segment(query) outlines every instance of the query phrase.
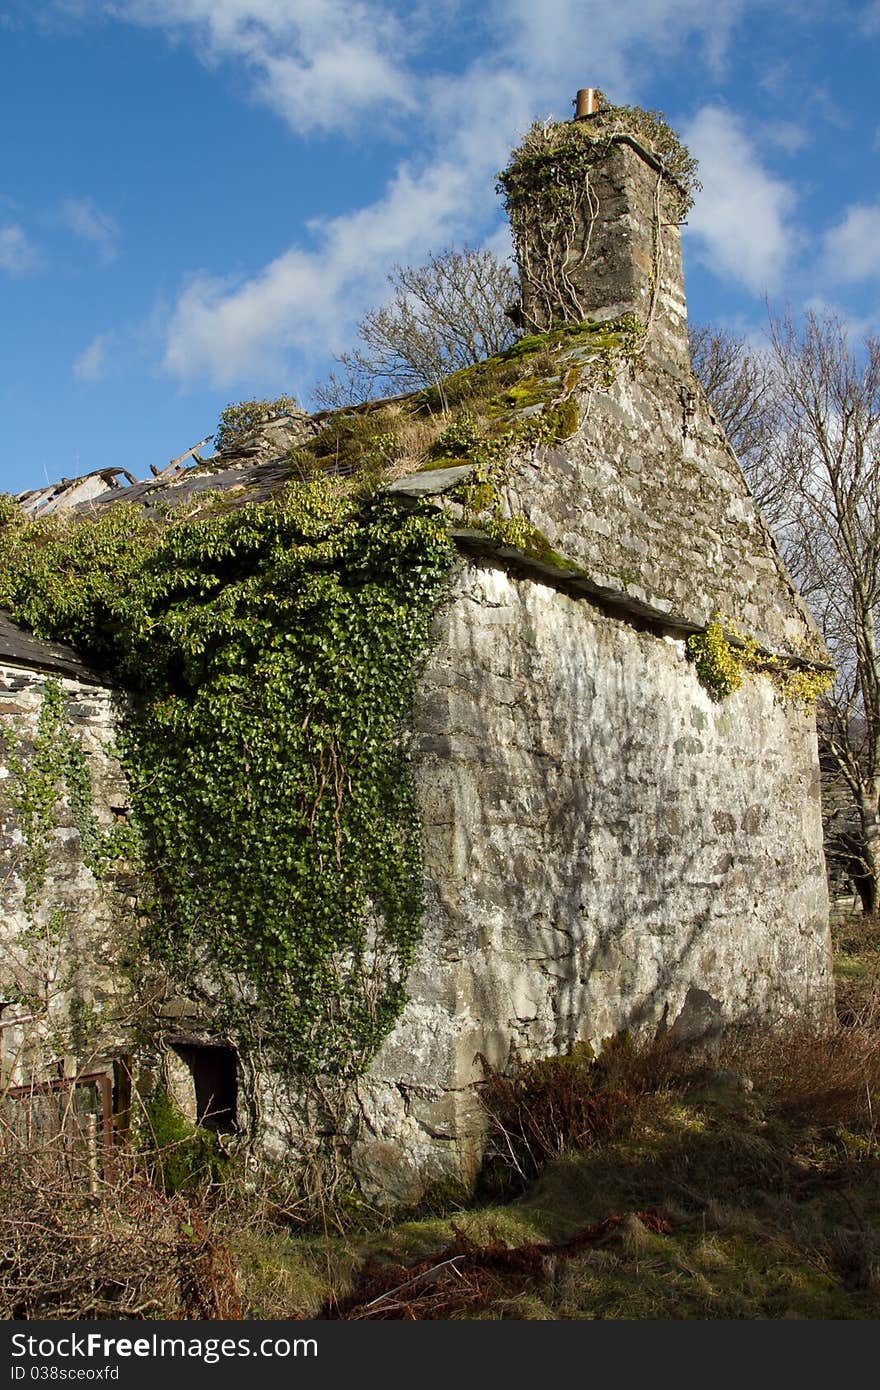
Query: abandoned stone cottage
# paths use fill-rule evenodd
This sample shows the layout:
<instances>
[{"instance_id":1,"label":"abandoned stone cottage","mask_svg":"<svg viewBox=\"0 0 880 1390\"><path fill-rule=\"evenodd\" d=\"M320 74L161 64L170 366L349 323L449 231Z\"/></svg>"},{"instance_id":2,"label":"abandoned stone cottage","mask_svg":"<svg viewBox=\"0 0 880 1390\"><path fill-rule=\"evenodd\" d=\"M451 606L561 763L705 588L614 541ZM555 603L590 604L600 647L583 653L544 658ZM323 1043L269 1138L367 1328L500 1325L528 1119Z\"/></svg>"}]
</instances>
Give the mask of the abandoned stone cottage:
<instances>
[{"instance_id":1,"label":"abandoned stone cottage","mask_svg":"<svg viewBox=\"0 0 880 1390\"><path fill-rule=\"evenodd\" d=\"M125 864L100 873L94 837L127 822L131 795L115 749L126 696L81 653L0 619L0 696L4 732L2 1082L13 1102L37 1086L79 1088L109 1126L131 1106L131 1091L163 1085L187 1116L233 1132L268 1159L306 1163L331 1148L370 1197L415 1202L436 1179L474 1176L484 1132L474 1088L484 1058L495 1067L658 1025L687 1039L738 1021L824 1020L832 995L814 716L804 702L788 698L792 677L822 669L822 646L689 364L679 231L683 178L649 131L589 110L579 120L531 131L504 178L521 271L523 341L503 360L486 427L507 442L503 465L473 445L473 423L425 466L382 481L382 506L443 519L456 553L411 711L411 753L420 825L421 919L396 1017L358 1076L304 1078L246 1047L212 1002L217 966L184 985L144 958L137 939L145 910ZM204 463L184 461L142 484L98 474L18 499L26 513L191 506L203 490L251 507L305 472L296 451L315 449L336 418L288 412ZM765 668L720 699L687 639L713 636L731 656L720 620L747 636ZM551 201L530 177L550 165L558 188ZM368 422L382 406L340 416Z\"/></svg>"}]
</instances>

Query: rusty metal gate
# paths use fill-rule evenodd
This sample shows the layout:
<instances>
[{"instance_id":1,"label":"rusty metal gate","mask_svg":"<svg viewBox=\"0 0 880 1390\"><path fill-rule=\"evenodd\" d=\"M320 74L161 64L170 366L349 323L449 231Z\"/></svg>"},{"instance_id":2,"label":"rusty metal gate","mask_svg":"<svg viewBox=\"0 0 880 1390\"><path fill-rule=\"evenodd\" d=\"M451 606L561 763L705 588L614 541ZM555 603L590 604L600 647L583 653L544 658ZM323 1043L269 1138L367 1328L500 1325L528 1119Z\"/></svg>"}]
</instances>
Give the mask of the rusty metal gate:
<instances>
[{"instance_id":1,"label":"rusty metal gate","mask_svg":"<svg viewBox=\"0 0 880 1390\"><path fill-rule=\"evenodd\" d=\"M64 1176L85 1187L92 1187L99 1178L112 1176L113 1143L112 1082L107 1072L92 1072L73 1077L9 1088L0 1101L0 1157L5 1165L27 1162L28 1170L43 1169L48 1177Z\"/></svg>"}]
</instances>

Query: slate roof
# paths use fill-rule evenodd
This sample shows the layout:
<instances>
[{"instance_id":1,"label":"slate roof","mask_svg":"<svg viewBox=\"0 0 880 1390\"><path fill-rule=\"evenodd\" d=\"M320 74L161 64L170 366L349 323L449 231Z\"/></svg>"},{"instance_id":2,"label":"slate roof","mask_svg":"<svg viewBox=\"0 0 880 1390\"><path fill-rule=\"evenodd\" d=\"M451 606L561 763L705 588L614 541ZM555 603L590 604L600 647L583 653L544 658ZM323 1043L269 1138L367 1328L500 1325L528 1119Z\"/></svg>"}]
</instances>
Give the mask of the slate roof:
<instances>
[{"instance_id":1,"label":"slate roof","mask_svg":"<svg viewBox=\"0 0 880 1390\"><path fill-rule=\"evenodd\" d=\"M0 610L0 662L33 670L52 672L93 684L107 684L104 680L89 669L74 650L64 644L44 641L23 630L14 623L7 612Z\"/></svg>"}]
</instances>

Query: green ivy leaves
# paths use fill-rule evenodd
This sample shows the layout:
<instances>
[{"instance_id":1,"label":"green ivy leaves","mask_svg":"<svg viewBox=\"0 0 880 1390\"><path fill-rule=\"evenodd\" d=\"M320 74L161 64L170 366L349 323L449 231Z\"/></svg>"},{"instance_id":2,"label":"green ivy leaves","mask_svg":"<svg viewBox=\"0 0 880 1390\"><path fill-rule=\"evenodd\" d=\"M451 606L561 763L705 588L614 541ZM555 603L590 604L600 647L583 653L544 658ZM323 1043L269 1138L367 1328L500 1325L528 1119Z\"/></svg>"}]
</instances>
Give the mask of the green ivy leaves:
<instances>
[{"instance_id":1,"label":"green ivy leaves","mask_svg":"<svg viewBox=\"0 0 880 1390\"><path fill-rule=\"evenodd\" d=\"M157 523L122 505L94 519L24 523L9 515L0 543L0 600L41 636L70 641L131 693L119 745L133 791L133 808L163 904L145 932L145 943L185 985L199 984L218 996L221 1019L242 1044L268 1048L279 1064L302 1073L349 1072L364 1067L404 1006L404 978L418 938L422 906L419 820L406 740L409 711L453 555L444 520L428 509L405 512L386 502L363 504L320 477L256 506ZM67 783L77 801L77 776Z\"/></svg>"}]
</instances>

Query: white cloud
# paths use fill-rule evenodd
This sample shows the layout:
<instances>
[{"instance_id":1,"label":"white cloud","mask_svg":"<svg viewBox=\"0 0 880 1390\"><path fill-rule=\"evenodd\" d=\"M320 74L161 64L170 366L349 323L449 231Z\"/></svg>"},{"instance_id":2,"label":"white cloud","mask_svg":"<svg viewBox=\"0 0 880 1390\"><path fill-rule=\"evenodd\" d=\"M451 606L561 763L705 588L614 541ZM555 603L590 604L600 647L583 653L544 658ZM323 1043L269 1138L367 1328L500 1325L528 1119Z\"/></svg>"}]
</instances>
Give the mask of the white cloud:
<instances>
[{"instance_id":1,"label":"white cloud","mask_svg":"<svg viewBox=\"0 0 880 1390\"><path fill-rule=\"evenodd\" d=\"M100 379L104 374L108 349L111 335L106 333L96 335L74 362L72 368L74 376L83 381L94 381Z\"/></svg>"},{"instance_id":2,"label":"white cloud","mask_svg":"<svg viewBox=\"0 0 880 1390\"><path fill-rule=\"evenodd\" d=\"M456 241L481 238L489 226L509 250L509 237L494 230L502 212L494 193L494 177L532 113L526 82L509 71L491 71L478 60L466 74L426 80L423 85L424 129L434 133L434 144L420 165L403 162L391 178L383 196L373 204L336 218L311 223L312 247L291 246L249 281L233 284L221 277L204 274L194 277L179 298L167 332L164 369L184 382L206 378L219 387L259 373L282 379L291 353L315 359L350 345L353 325L386 291L386 275L395 262L411 262Z\"/></svg>"},{"instance_id":3,"label":"white cloud","mask_svg":"<svg viewBox=\"0 0 880 1390\"><path fill-rule=\"evenodd\" d=\"M809 131L802 126L792 121L782 120L762 127L762 137L788 154L792 155L797 153L810 143L812 137Z\"/></svg>"},{"instance_id":4,"label":"white cloud","mask_svg":"<svg viewBox=\"0 0 880 1390\"><path fill-rule=\"evenodd\" d=\"M690 149L699 161L702 190L689 217L688 234L697 242L700 258L714 272L737 280L754 294L776 289L798 237L790 218L797 198L793 188L764 169L740 119L727 109L716 106L703 107L683 132Z\"/></svg>"},{"instance_id":5,"label":"white cloud","mask_svg":"<svg viewBox=\"0 0 880 1390\"><path fill-rule=\"evenodd\" d=\"M601 0L484 0L476 15L459 0L434 0L430 5L378 0L101 0L102 12L118 20L158 28L190 44L204 63L235 61L250 71L254 92L301 134L316 129L358 132L365 114L386 121L412 116L422 105L421 86L432 79L416 73L412 58L430 49L432 36L452 26L492 56L491 66L501 76L505 68L529 80L534 101L542 102L549 92L556 117L566 117L577 86L589 83L601 86L616 100L634 99L639 79L690 45L696 45L702 61L717 71L723 66L733 28L747 8L761 0L637 0L611 7ZM80 0L83 13L89 14L92 0ZM454 87L459 80L443 75Z\"/></svg>"},{"instance_id":6,"label":"white cloud","mask_svg":"<svg viewBox=\"0 0 880 1390\"><path fill-rule=\"evenodd\" d=\"M332 48L314 55L309 59L267 56L263 63L264 75L257 89L268 104L281 113L294 130L308 130L314 126L328 129L352 127L364 111L374 108L384 110L389 105L411 109L413 102L405 78L383 55L367 53L354 42L338 41Z\"/></svg>"},{"instance_id":7,"label":"white cloud","mask_svg":"<svg viewBox=\"0 0 880 1390\"><path fill-rule=\"evenodd\" d=\"M102 264L109 264L118 257L119 228L113 218L99 209L90 197L65 200L60 207L59 216L62 225L95 249Z\"/></svg>"},{"instance_id":8,"label":"white cloud","mask_svg":"<svg viewBox=\"0 0 880 1390\"><path fill-rule=\"evenodd\" d=\"M25 274L36 267L39 257L23 228L18 223L8 223L0 227L0 269L14 276Z\"/></svg>"},{"instance_id":9,"label":"white cloud","mask_svg":"<svg viewBox=\"0 0 880 1390\"><path fill-rule=\"evenodd\" d=\"M838 321L843 327L850 341L856 345L869 336L876 336L880 327L880 306L862 305L863 312L855 312L821 294L814 294L807 299L803 306L805 311L812 311L820 318L831 317Z\"/></svg>"},{"instance_id":10,"label":"white cloud","mask_svg":"<svg viewBox=\"0 0 880 1390\"><path fill-rule=\"evenodd\" d=\"M482 241L482 249L488 251L502 261L512 262L515 269L515 261L512 237L509 224L505 221L499 225L493 233Z\"/></svg>"},{"instance_id":11,"label":"white cloud","mask_svg":"<svg viewBox=\"0 0 880 1390\"><path fill-rule=\"evenodd\" d=\"M493 0L499 43L507 54L528 65L530 71L575 84L570 99L578 86L599 86L616 102L633 99L641 74L655 73L660 62L680 53L691 41L697 43L704 61L715 70L723 66L731 31L747 5L747 0L715 0L711 5L702 0L640 0L610 5L604 0ZM557 118L570 115L567 105L563 110L556 109Z\"/></svg>"},{"instance_id":12,"label":"white cloud","mask_svg":"<svg viewBox=\"0 0 880 1390\"><path fill-rule=\"evenodd\" d=\"M307 354L310 342L318 341L322 348L341 346L353 317L382 294L386 269L397 260L409 260L461 233L467 204L467 172L449 163L433 165L419 176L402 167L381 203L313 227L318 236L317 250L288 249L256 276L237 287L205 274L194 279L180 296L169 327L164 367L183 381L205 377L220 387L259 370L277 376L287 353L295 348Z\"/></svg>"},{"instance_id":13,"label":"white cloud","mask_svg":"<svg viewBox=\"0 0 880 1390\"><path fill-rule=\"evenodd\" d=\"M414 109L413 77L390 55L407 52L406 28L388 7L370 0L110 0L103 8L112 17L147 26L163 28L175 36L187 38L202 61L209 64L232 59L244 64L252 75L255 94L278 112L296 132L353 128L366 113L385 118L395 111Z\"/></svg>"},{"instance_id":14,"label":"white cloud","mask_svg":"<svg viewBox=\"0 0 880 1390\"><path fill-rule=\"evenodd\" d=\"M252 92L281 116L296 133L335 129L362 135L378 122L417 122L424 143L419 160L401 164L374 205L311 227L311 245L291 245L245 282L206 270L189 278L168 321L163 367L184 383L204 379L225 387L258 375L288 376L291 358L318 357L347 345L358 317L384 293L386 274L395 261L415 259L456 239L484 240L499 235L500 208L493 196L494 175L535 114L566 118L577 86L598 82L617 100L635 99L640 78L687 49L715 67L723 63L731 30L750 0L639 0L615 7L593 0L490 0L475 15L457 0L408 7L397 0L102 0L102 12L119 20L161 28L174 39L189 44L204 63L232 63L249 76ZM743 195L755 218L751 231L726 230L710 210L702 221L703 244L726 248L731 271L755 285L769 281L785 260L781 227L789 193L744 156L750 148L729 122L712 140L711 111L697 122L697 134L706 137L708 169L722 155L740 179L727 202L738 212ZM465 72L438 71L430 62L430 40L444 24L456 24L464 39L473 33L475 57Z\"/></svg>"},{"instance_id":15,"label":"white cloud","mask_svg":"<svg viewBox=\"0 0 880 1390\"><path fill-rule=\"evenodd\" d=\"M872 0L861 13L860 20L860 27L865 34L873 36L880 32L880 0Z\"/></svg>"},{"instance_id":16,"label":"white cloud","mask_svg":"<svg viewBox=\"0 0 880 1390\"><path fill-rule=\"evenodd\" d=\"M826 234L824 244L825 270L830 279L839 282L856 282L880 277L880 202L871 205L857 204L849 207L840 223Z\"/></svg>"}]
</instances>

